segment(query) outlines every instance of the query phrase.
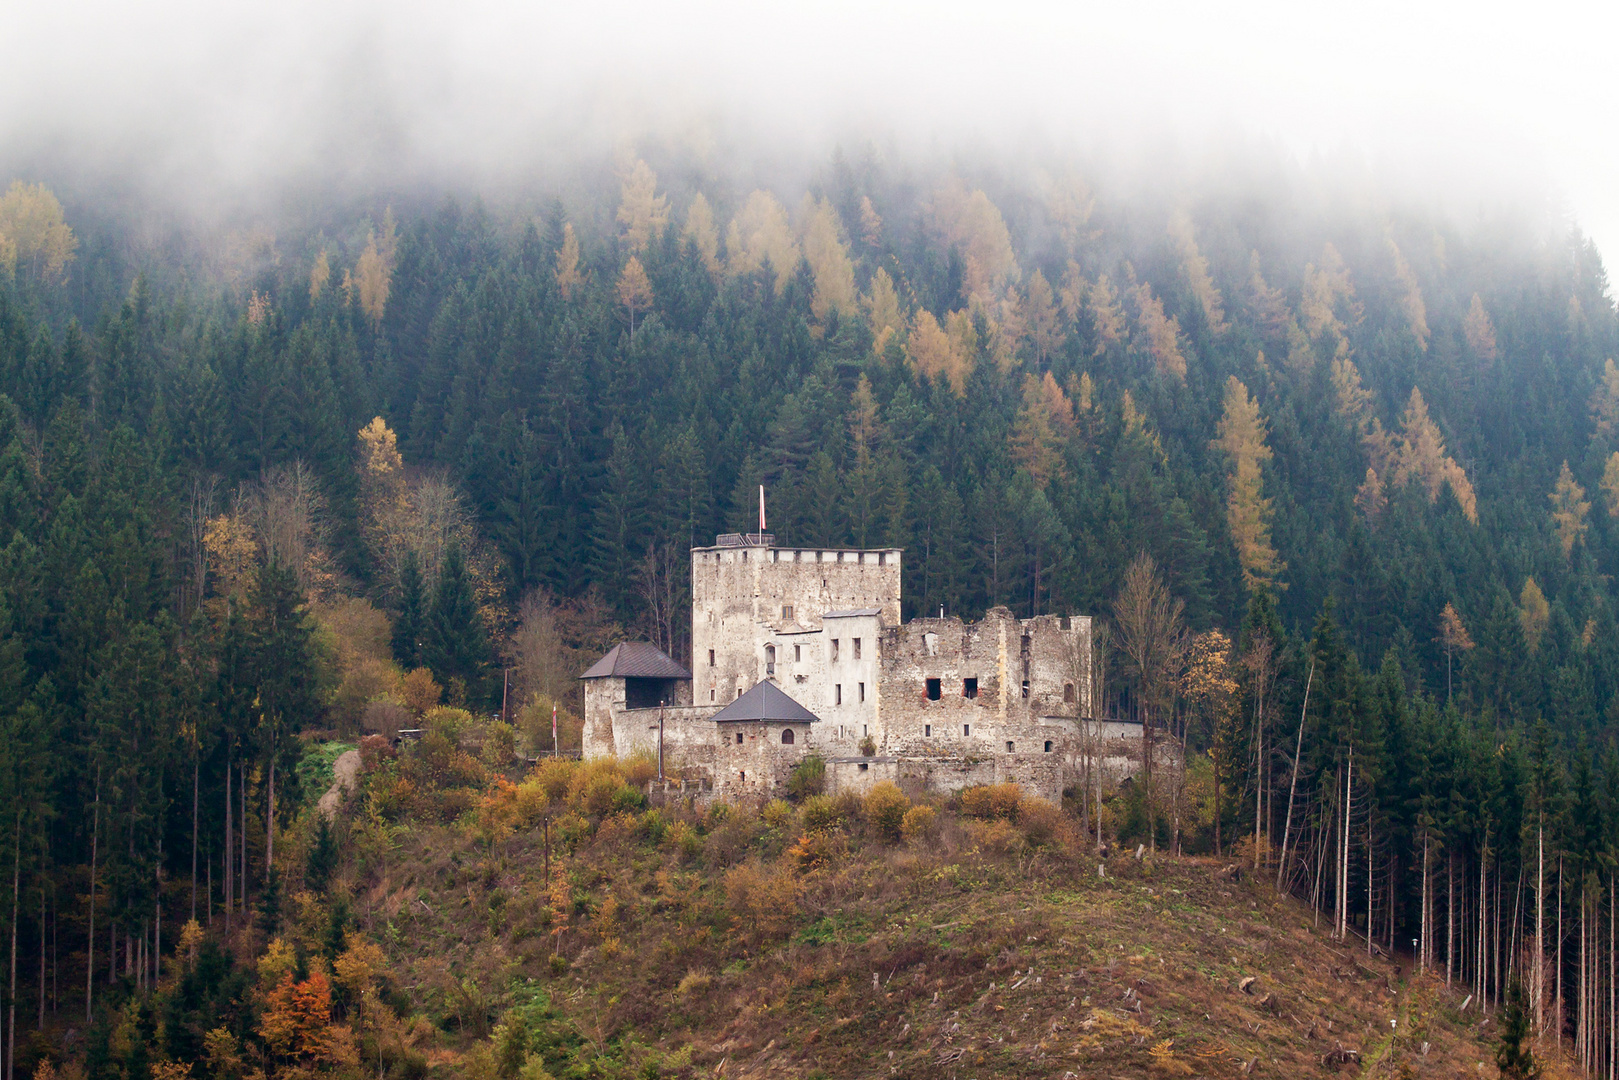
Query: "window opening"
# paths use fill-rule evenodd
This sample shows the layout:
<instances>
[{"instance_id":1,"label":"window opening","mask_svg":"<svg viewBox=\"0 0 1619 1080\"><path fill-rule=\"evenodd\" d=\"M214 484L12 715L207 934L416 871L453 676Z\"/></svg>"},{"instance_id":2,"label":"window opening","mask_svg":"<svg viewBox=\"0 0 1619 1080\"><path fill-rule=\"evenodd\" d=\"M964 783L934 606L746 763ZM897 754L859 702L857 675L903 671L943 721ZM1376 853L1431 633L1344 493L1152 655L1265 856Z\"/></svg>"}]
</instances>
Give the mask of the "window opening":
<instances>
[{"instance_id":1,"label":"window opening","mask_svg":"<svg viewBox=\"0 0 1619 1080\"><path fill-rule=\"evenodd\" d=\"M835 684L835 705L841 705L841 684Z\"/></svg>"},{"instance_id":2,"label":"window opening","mask_svg":"<svg viewBox=\"0 0 1619 1080\"><path fill-rule=\"evenodd\" d=\"M1063 697L1065 703L1074 703L1076 699L1075 689L1073 683L1065 683Z\"/></svg>"},{"instance_id":3,"label":"window opening","mask_svg":"<svg viewBox=\"0 0 1619 1080\"><path fill-rule=\"evenodd\" d=\"M744 738L743 733L739 731L736 735L736 743L739 745L743 744Z\"/></svg>"},{"instance_id":4,"label":"window opening","mask_svg":"<svg viewBox=\"0 0 1619 1080\"><path fill-rule=\"evenodd\" d=\"M840 649L840 643L839 639L831 639L831 661L836 663L839 659Z\"/></svg>"},{"instance_id":5,"label":"window opening","mask_svg":"<svg viewBox=\"0 0 1619 1080\"><path fill-rule=\"evenodd\" d=\"M931 725L924 725L924 733L925 737L931 737Z\"/></svg>"},{"instance_id":6,"label":"window opening","mask_svg":"<svg viewBox=\"0 0 1619 1080\"><path fill-rule=\"evenodd\" d=\"M926 699L935 701L940 700L941 694L941 680L937 678L926 679Z\"/></svg>"},{"instance_id":7,"label":"window opening","mask_svg":"<svg viewBox=\"0 0 1619 1080\"><path fill-rule=\"evenodd\" d=\"M1053 745L1051 741L1047 740L1044 744L1044 753L1051 753Z\"/></svg>"},{"instance_id":8,"label":"window opening","mask_svg":"<svg viewBox=\"0 0 1619 1080\"><path fill-rule=\"evenodd\" d=\"M711 687L711 702L715 702L716 698L716 690Z\"/></svg>"},{"instance_id":9,"label":"window opening","mask_svg":"<svg viewBox=\"0 0 1619 1080\"><path fill-rule=\"evenodd\" d=\"M801 662L801 645L794 645L794 660L795 664Z\"/></svg>"},{"instance_id":10,"label":"window opening","mask_svg":"<svg viewBox=\"0 0 1619 1080\"><path fill-rule=\"evenodd\" d=\"M858 701L862 703L865 701L865 684L861 682L857 684L858 686Z\"/></svg>"},{"instance_id":11,"label":"window opening","mask_svg":"<svg viewBox=\"0 0 1619 1080\"><path fill-rule=\"evenodd\" d=\"M860 660L862 653L862 638L852 638L853 660Z\"/></svg>"},{"instance_id":12,"label":"window opening","mask_svg":"<svg viewBox=\"0 0 1619 1080\"><path fill-rule=\"evenodd\" d=\"M970 737L970 724L963 724L963 737Z\"/></svg>"},{"instance_id":13,"label":"window opening","mask_svg":"<svg viewBox=\"0 0 1619 1080\"><path fill-rule=\"evenodd\" d=\"M1029 698L1029 692L1030 684L1026 679L1022 684L1021 689L1021 697L1025 699Z\"/></svg>"},{"instance_id":14,"label":"window opening","mask_svg":"<svg viewBox=\"0 0 1619 1080\"><path fill-rule=\"evenodd\" d=\"M963 697L970 699L975 699L978 695L978 679L974 677L964 679L963 684Z\"/></svg>"},{"instance_id":15,"label":"window opening","mask_svg":"<svg viewBox=\"0 0 1619 1080\"><path fill-rule=\"evenodd\" d=\"M716 665L716 655L714 649L708 649L708 666L713 667Z\"/></svg>"},{"instance_id":16,"label":"window opening","mask_svg":"<svg viewBox=\"0 0 1619 1080\"><path fill-rule=\"evenodd\" d=\"M860 763L858 766L859 771L864 772L869 771L869 765L866 763Z\"/></svg>"},{"instance_id":17,"label":"window opening","mask_svg":"<svg viewBox=\"0 0 1619 1080\"><path fill-rule=\"evenodd\" d=\"M782 611L782 617L784 621L791 621L794 617L794 607L791 605L784 605Z\"/></svg>"},{"instance_id":18,"label":"window opening","mask_svg":"<svg viewBox=\"0 0 1619 1080\"><path fill-rule=\"evenodd\" d=\"M1006 751L1010 753L1014 752L1014 744L1011 740L1006 743Z\"/></svg>"},{"instance_id":19,"label":"window opening","mask_svg":"<svg viewBox=\"0 0 1619 1080\"><path fill-rule=\"evenodd\" d=\"M767 645L765 650L766 666L767 674L773 675L775 673L776 661L776 648L772 645Z\"/></svg>"},{"instance_id":20,"label":"window opening","mask_svg":"<svg viewBox=\"0 0 1619 1080\"><path fill-rule=\"evenodd\" d=\"M784 745L794 745L794 732L790 729L783 729L780 742ZM1048 747L1049 750L1049 742Z\"/></svg>"}]
</instances>

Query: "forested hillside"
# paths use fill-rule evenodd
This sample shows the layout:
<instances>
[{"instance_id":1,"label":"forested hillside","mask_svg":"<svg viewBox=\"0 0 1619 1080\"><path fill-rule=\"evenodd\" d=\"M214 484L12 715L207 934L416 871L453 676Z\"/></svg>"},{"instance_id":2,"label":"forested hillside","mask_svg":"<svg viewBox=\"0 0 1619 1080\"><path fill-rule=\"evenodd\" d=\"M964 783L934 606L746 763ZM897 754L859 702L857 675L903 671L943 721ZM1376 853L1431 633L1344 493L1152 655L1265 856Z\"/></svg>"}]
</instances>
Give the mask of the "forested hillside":
<instances>
[{"instance_id":1,"label":"forested hillside","mask_svg":"<svg viewBox=\"0 0 1619 1080\"><path fill-rule=\"evenodd\" d=\"M1243 859L1386 951L1420 936L1421 958L1496 1006L1522 975L1541 1021L1599 1063L1612 1022L1611 858L1619 851L1619 638L1612 577L1619 565L1619 331L1599 256L1576 232L1487 219L1467 226L1300 174L1164 197L1090 186L1080 172L962 163L953 170L835 155L798 189L759 189L707 161L649 151L588 172L565 192L458 199L415 193L166 235L151 217L19 180L0 200L0 715L13 894L8 927L25 960L14 1000L60 1003L112 949L125 976L93 997L103 1037L150 992L186 918L218 904L259 907L259 934L235 945L249 959L283 928L280 844L305 854L337 739L423 724L440 737L402 795L349 806L332 831L355 843L411 821L462 819L516 752L548 749L553 704L567 734L578 671L625 633L689 653L688 547L757 523L757 486L766 487L771 531L791 543L905 547L905 613L1086 613L1118 625L1105 706L1187 737L1189 766L1164 789L1069 807L1088 836L1224 854L1240 836ZM1154 662L1134 646L1127 600L1162 587L1173 625ZM577 813L575 845L637 802ZM143 1072L107 1051L91 1071L132 1080ZM506 723L468 724L505 705Z\"/></svg>"}]
</instances>

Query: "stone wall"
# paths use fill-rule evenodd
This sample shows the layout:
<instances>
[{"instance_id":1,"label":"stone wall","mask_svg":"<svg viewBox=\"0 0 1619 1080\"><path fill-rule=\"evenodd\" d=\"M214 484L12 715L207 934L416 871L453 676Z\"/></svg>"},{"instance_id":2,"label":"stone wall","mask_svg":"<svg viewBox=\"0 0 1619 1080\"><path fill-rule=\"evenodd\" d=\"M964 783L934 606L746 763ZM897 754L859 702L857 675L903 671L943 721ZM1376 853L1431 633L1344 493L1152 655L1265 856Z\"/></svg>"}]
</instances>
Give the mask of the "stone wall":
<instances>
[{"instance_id":1,"label":"stone wall","mask_svg":"<svg viewBox=\"0 0 1619 1080\"><path fill-rule=\"evenodd\" d=\"M888 625L898 624L902 553L897 549L862 551L805 548L728 546L692 549L694 703L724 705L769 675L766 644L777 645L777 683L792 693L789 679L798 674L811 674L816 658L803 658L810 668L791 669L781 648L793 645L799 634L820 629L822 618L829 611L877 607Z\"/></svg>"}]
</instances>

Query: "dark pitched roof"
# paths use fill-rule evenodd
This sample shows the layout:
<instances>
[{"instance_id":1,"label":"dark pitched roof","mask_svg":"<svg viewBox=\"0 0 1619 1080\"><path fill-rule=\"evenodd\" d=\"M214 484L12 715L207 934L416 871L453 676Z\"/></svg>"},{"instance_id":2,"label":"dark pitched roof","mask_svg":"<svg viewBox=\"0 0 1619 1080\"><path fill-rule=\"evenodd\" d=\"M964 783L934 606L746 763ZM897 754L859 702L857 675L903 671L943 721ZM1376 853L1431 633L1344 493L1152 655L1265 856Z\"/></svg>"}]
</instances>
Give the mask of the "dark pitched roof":
<instances>
[{"instance_id":1,"label":"dark pitched roof","mask_svg":"<svg viewBox=\"0 0 1619 1080\"><path fill-rule=\"evenodd\" d=\"M579 678L586 679L614 677L675 679L690 680L692 674L652 644L644 642L624 642L615 646Z\"/></svg>"},{"instance_id":2,"label":"dark pitched roof","mask_svg":"<svg viewBox=\"0 0 1619 1080\"><path fill-rule=\"evenodd\" d=\"M759 683L714 715L712 719L717 723L751 721L790 722L818 722L819 718L789 696L772 682L768 680Z\"/></svg>"}]
</instances>

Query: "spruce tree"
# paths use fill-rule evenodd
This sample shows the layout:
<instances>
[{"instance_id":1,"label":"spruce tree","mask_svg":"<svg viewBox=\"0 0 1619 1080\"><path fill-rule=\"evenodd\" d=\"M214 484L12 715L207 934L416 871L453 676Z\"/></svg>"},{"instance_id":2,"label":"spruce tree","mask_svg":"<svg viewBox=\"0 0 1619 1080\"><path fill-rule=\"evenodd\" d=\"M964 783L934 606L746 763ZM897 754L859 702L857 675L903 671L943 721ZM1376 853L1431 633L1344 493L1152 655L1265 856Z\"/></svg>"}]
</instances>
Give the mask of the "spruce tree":
<instances>
[{"instance_id":1,"label":"spruce tree","mask_svg":"<svg viewBox=\"0 0 1619 1080\"><path fill-rule=\"evenodd\" d=\"M428 621L424 650L427 666L448 685L458 679L465 689L465 700L473 705L485 702L489 649L482 619L462 552L458 545L452 544L446 552Z\"/></svg>"},{"instance_id":2,"label":"spruce tree","mask_svg":"<svg viewBox=\"0 0 1619 1080\"><path fill-rule=\"evenodd\" d=\"M1541 1074L1534 1058L1530 1035L1530 1019L1525 1005L1523 989L1515 977L1508 987L1508 1003L1501 1020L1501 1031L1495 1056L1495 1062L1502 1080L1533 1080Z\"/></svg>"},{"instance_id":3,"label":"spruce tree","mask_svg":"<svg viewBox=\"0 0 1619 1080\"><path fill-rule=\"evenodd\" d=\"M392 652L397 662L407 671L423 665L423 646L426 630L427 602L417 552L411 551L404 556L400 572L400 600L392 631Z\"/></svg>"}]
</instances>

